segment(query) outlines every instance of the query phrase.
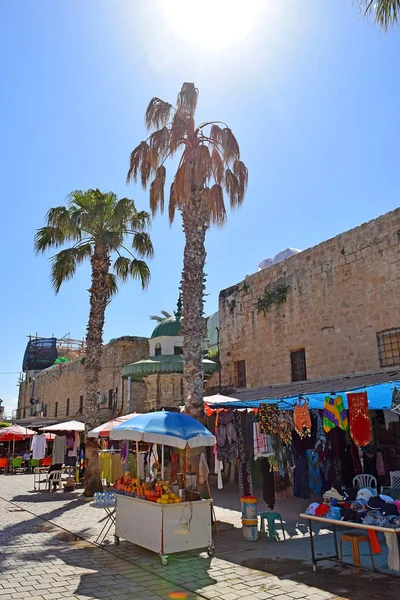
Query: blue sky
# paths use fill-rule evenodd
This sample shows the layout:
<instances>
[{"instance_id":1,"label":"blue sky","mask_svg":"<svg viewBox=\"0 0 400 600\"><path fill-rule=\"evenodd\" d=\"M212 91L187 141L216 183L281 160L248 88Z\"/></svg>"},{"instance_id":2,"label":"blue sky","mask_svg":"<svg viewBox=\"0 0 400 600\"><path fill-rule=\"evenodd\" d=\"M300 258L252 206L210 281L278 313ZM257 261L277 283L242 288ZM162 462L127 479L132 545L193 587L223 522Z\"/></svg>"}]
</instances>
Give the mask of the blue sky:
<instances>
[{"instance_id":1,"label":"blue sky","mask_svg":"<svg viewBox=\"0 0 400 600\"><path fill-rule=\"evenodd\" d=\"M198 118L226 120L240 141L242 156L249 169L249 189L242 209L230 215L226 228L210 230L207 240L207 314L216 311L219 291L256 271L258 262L289 246L304 249L399 206L398 141L400 137L399 82L400 29L384 35L371 23L360 18L352 0L230 1L228 11L219 0L183 3L179 0L70 0L58 3L51 0L0 0L1 114L0 176L2 192L1 272L3 287L1 295L0 394L9 410L15 406L18 375L28 334L84 337L88 313L89 268L81 267L74 281L67 283L56 297L50 285L48 257L34 256L32 242L35 230L42 225L47 208L62 204L71 190L96 187L134 198L140 208L147 208L148 196L140 187L124 185L130 151L145 137L144 110L153 95L173 102L183 81L194 81L200 90ZM179 218L170 229L166 215L155 218L151 231L156 253L151 265L152 282L144 294L135 282L125 285L107 311L104 340L123 335L149 335L152 329L149 314L175 307L182 264L183 238Z\"/></svg>"}]
</instances>

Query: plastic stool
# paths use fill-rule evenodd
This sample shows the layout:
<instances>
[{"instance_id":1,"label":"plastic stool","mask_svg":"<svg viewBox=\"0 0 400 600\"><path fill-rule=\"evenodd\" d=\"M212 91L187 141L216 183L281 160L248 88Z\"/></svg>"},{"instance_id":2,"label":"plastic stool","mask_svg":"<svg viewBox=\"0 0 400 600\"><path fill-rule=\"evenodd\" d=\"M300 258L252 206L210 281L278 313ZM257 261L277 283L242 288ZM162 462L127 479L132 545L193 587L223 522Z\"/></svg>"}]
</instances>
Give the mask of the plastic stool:
<instances>
[{"instance_id":1,"label":"plastic stool","mask_svg":"<svg viewBox=\"0 0 400 600\"><path fill-rule=\"evenodd\" d=\"M351 543L352 547L353 561L357 572L359 571L360 561L360 543L364 542L368 543L373 570L375 568L373 556L370 540L368 535L360 532L354 531L352 532L344 533L340 535L340 558L341 564L343 561L343 541L347 541Z\"/></svg>"},{"instance_id":2,"label":"plastic stool","mask_svg":"<svg viewBox=\"0 0 400 600\"><path fill-rule=\"evenodd\" d=\"M285 540L285 532L280 512L267 511L259 514L260 520L260 533L264 534L266 533L265 528L265 520L268 524L268 539L279 538L279 537L275 527L275 521L278 520L280 521L282 529L284 542Z\"/></svg>"}]
</instances>

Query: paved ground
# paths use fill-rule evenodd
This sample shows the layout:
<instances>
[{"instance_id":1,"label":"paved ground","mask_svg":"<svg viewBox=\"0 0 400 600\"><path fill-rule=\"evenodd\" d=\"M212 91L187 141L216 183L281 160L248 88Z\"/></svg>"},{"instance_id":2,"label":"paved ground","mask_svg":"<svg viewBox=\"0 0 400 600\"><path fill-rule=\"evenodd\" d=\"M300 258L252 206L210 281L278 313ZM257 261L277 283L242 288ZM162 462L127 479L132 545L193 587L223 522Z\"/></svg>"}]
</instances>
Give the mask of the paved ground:
<instances>
[{"instance_id":1,"label":"paved ground","mask_svg":"<svg viewBox=\"0 0 400 600\"><path fill-rule=\"evenodd\" d=\"M297 523L298 504L290 500L279 507L284 515L290 540L285 542L268 542L265 538L255 543L245 543L237 526L240 522L239 504L235 494L216 493L217 517L223 522L220 533L215 536L217 555L210 560L205 553L193 552L171 557L167 568L161 565L157 556L126 542L114 547L111 535L102 548L93 544L102 526L99 522L100 512L81 500L78 494L33 492L33 476L26 475L6 476L0 475L0 600L24 599L29 600L57 600L67 598L84 600L108 598L112 600L208 599L225 600L301 599L320 600L326 599L347 600L397 599L399 580L392 577L362 572L356 575L352 569L341 569L329 563L322 563L316 574L312 572L309 560L309 542L304 524ZM321 528L318 537L318 551L325 553L330 550L331 536ZM228 522L237 527L228 527Z\"/></svg>"}]
</instances>

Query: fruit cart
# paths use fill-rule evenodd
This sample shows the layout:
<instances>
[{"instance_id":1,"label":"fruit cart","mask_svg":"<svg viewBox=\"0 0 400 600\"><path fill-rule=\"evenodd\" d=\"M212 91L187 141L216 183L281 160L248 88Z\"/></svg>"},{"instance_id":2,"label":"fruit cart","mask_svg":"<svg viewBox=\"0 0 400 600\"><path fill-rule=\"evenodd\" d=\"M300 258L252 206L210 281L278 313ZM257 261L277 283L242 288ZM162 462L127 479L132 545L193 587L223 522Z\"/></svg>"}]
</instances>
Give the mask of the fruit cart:
<instances>
[{"instance_id":1,"label":"fruit cart","mask_svg":"<svg viewBox=\"0 0 400 600\"><path fill-rule=\"evenodd\" d=\"M168 554L197 549L206 548L209 556L214 556L214 544L212 539L211 512L212 499L201 499L192 493L190 500L178 497L169 490L168 483L163 481L155 483L148 490L146 485L126 474L115 485L116 507L115 543L118 544L120 537L159 554L163 565L168 563ZM138 416L119 425L110 432L110 438L162 444L162 456L164 444L177 448L213 446L216 438L195 419L183 414L163 411Z\"/></svg>"}]
</instances>

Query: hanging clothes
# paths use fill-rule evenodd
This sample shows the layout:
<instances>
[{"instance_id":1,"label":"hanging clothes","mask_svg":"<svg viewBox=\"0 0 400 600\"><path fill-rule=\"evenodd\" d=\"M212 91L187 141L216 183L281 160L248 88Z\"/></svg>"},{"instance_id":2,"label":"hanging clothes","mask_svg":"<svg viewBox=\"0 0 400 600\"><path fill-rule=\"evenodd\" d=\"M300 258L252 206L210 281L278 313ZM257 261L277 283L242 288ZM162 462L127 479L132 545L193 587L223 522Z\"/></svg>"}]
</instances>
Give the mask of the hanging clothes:
<instances>
[{"instance_id":1,"label":"hanging clothes","mask_svg":"<svg viewBox=\"0 0 400 600\"><path fill-rule=\"evenodd\" d=\"M56 436L53 443L53 453L52 464L64 464L66 451L66 439L65 435L61 436L57 435Z\"/></svg>"},{"instance_id":2,"label":"hanging clothes","mask_svg":"<svg viewBox=\"0 0 400 600\"><path fill-rule=\"evenodd\" d=\"M315 424L314 428L316 432L315 437L315 449L324 450L327 442L326 434L324 430L320 412L317 408L310 411L312 419L314 420Z\"/></svg>"},{"instance_id":3,"label":"hanging clothes","mask_svg":"<svg viewBox=\"0 0 400 600\"><path fill-rule=\"evenodd\" d=\"M344 406L344 402L342 396L338 396L334 397L330 396L326 396L324 404L323 421L323 426L326 433L335 427L339 427L344 430L344 431L348 429L348 422L347 413Z\"/></svg>"},{"instance_id":4,"label":"hanging clothes","mask_svg":"<svg viewBox=\"0 0 400 600\"><path fill-rule=\"evenodd\" d=\"M264 501L271 510L273 510L275 503L275 492L274 473L269 462L268 458L264 457L260 459L260 470L262 475L263 481L263 497Z\"/></svg>"},{"instance_id":5,"label":"hanging clothes","mask_svg":"<svg viewBox=\"0 0 400 600\"><path fill-rule=\"evenodd\" d=\"M261 403L259 408L260 428L260 433L279 435L278 414L278 404L267 404Z\"/></svg>"},{"instance_id":6,"label":"hanging clothes","mask_svg":"<svg viewBox=\"0 0 400 600\"><path fill-rule=\"evenodd\" d=\"M229 410L230 411L223 411L218 414L218 427L216 435L217 443L217 454L218 460L228 460L232 461L236 460L238 452L237 440L237 436L234 424L234 420L233 411Z\"/></svg>"},{"instance_id":7,"label":"hanging clothes","mask_svg":"<svg viewBox=\"0 0 400 600\"><path fill-rule=\"evenodd\" d=\"M396 412L396 413L400 414L400 390L395 387L392 394L392 411Z\"/></svg>"},{"instance_id":8,"label":"hanging clothes","mask_svg":"<svg viewBox=\"0 0 400 600\"><path fill-rule=\"evenodd\" d=\"M319 463L319 458L318 453L313 450L306 450L305 454L306 456L308 468L308 472L309 488L312 493L319 494L322 492L322 484Z\"/></svg>"},{"instance_id":9,"label":"hanging clothes","mask_svg":"<svg viewBox=\"0 0 400 600\"><path fill-rule=\"evenodd\" d=\"M308 406L308 401L305 399L299 399L296 403L294 408L293 415L294 426L296 431L301 438L306 437L311 437L311 430L312 426L311 422L311 418Z\"/></svg>"},{"instance_id":10,"label":"hanging clothes","mask_svg":"<svg viewBox=\"0 0 400 600\"><path fill-rule=\"evenodd\" d=\"M298 498L307 499L310 497L309 481L307 460L305 456L295 455L294 483L293 495Z\"/></svg>"},{"instance_id":11,"label":"hanging clothes","mask_svg":"<svg viewBox=\"0 0 400 600\"><path fill-rule=\"evenodd\" d=\"M260 428L261 424L258 422L254 422L253 425L254 454L255 461L256 460L261 457L267 457L273 455L274 453L271 440L271 436L261 432Z\"/></svg>"},{"instance_id":12,"label":"hanging clothes","mask_svg":"<svg viewBox=\"0 0 400 600\"><path fill-rule=\"evenodd\" d=\"M384 422L386 430L388 430L391 423L398 423L399 421L399 414L396 413L392 411L391 411L386 410L382 411L384 415Z\"/></svg>"},{"instance_id":13,"label":"hanging clothes","mask_svg":"<svg viewBox=\"0 0 400 600\"><path fill-rule=\"evenodd\" d=\"M362 392L358 393L348 393L347 396L349 410L350 430L350 434L355 444L359 447L367 445L372 439L372 432L368 409L368 400L366 392Z\"/></svg>"},{"instance_id":14,"label":"hanging clothes","mask_svg":"<svg viewBox=\"0 0 400 600\"><path fill-rule=\"evenodd\" d=\"M242 423L242 417L240 411L234 411L234 420L238 446L238 456L239 460L238 467L238 479L240 496L251 496L253 493L253 485L249 463L246 456L245 446Z\"/></svg>"},{"instance_id":15,"label":"hanging clothes","mask_svg":"<svg viewBox=\"0 0 400 600\"><path fill-rule=\"evenodd\" d=\"M32 451L32 459L37 460L41 460L44 458L47 445L46 438L46 433L41 435L35 435L32 437L31 446L30 450Z\"/></svg>"}]
</instances>

